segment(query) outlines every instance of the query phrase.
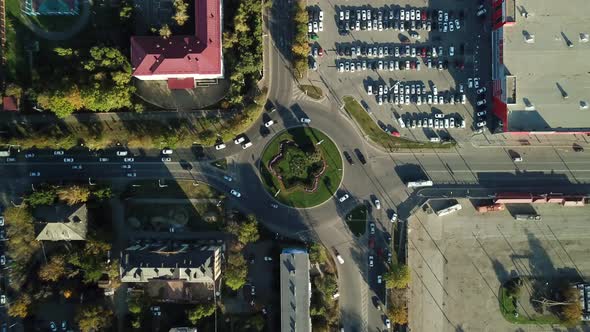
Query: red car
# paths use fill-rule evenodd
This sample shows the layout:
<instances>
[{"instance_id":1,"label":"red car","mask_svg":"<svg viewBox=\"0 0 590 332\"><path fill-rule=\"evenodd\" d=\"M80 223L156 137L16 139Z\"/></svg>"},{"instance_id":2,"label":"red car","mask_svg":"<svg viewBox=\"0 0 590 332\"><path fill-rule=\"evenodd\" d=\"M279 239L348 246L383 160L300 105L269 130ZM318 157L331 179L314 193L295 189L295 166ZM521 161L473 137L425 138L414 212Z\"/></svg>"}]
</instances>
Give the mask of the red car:
<instances>
[{"instance_id":1,"label":"red car","mask_svg":"<svg viewBox=\"0 0 590 332\"><path fill-rule=\"evenodd\" d=\"M422 57L426 57L426 55L427 51L425 47L424 46L421 50L421 55Z\"/></svg>"},{"instance_id":2,"label":"red car","mask_svg":"<svg viewBox=\"0 0 590 332\"><path fill-rule=\"evenodd\" d=\"M421 13L421 20L424 21L427 19L427 11L425 10L424 9Z\"/></svg>"},{"instance_id":3,"label":"red car","mask_svg":"<svg viewBox=\"0 0 590 332\"><path fill-rule=\"evenodd\" d=\"M369 240L369 248L372 248L370 249L374 248L375 244L375 242L374 237L370 237Z\"/></svg>"},{"instance_id":4,"label":"red car","mask_svg":"<svg viewBox=\"0 0 590 332\"><path fill-rule=\"evenodd\" d=\"M415 61L410 61L410 67L411 69L415 69L416 68L416 64Z\"/></svg>"},{"instance_id":5,"label":"red car","mask_svg":"<svg viewBox=\"0 0 590 332\"><path fill-rule=\"evenodd\" d=\"M323 48L320 47L319 49L319 53L318 51L320 57L323 56L324 52L323 53Z\"/></svg>"}]
</instances>

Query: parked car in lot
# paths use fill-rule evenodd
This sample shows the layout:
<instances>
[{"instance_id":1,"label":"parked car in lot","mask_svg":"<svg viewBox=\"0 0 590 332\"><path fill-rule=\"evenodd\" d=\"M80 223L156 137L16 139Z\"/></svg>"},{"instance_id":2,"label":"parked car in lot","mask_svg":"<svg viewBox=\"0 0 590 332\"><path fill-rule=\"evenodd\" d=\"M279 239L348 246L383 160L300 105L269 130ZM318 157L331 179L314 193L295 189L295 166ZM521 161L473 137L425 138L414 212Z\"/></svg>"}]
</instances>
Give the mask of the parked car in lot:
<instances>
[{"instance_id":1,"label":"parked car in lot","mask_svg":"<svg viewBox=\"0 0 590 332\"><path fill-rule=\"evenodd\" d=\"M32 171L34 172L30 172L30 176L33 177L38 177L42 174L41 173L37 171Z\"/></svg>"},{"instance_id":2,"label":"parked car in lot","mask_svg":"<svg viewBox=\"0 0 590 332\"><path fill-rule=\"evenodd\" d=\"M486 125L486 121L481 121L476 123L476 127L484 127Z\"/></svg>"},{"instance_id":3,"label":"parked car in lot","mask_svg":"<svg viewBox=\"0 0 590 332\"><path fill-rule=\"evenodd\" d=\"M234 189L231 189L230 192L232 195L238 198L241 197L241 193L238 191Z\"/></svg>"},{"instance_id":4,"label":"parked car in lot","mask_svg":"<svg viewBox=\"0 0 590 332\"><path fill-rule=\"evenodd\" d=\"M226 148L226 145L223 143L218 143L220 144L216 144L215 147L216 150L221 150Z\"/></svg>"},{"instance_id":5,"label":"parked car in lot","mask_svg":"<svg viewBox=\"0 0 590 332\"><path fill-rule=\"evenodd\" d=\"M486 100L484 99L477 101L476 104L477 106L481 106L486 104Z\"/></svg>"},{"instance_id":6,"label":"parked car in lot","mask_svg":"<svg viewBox=\"0 0 590 332\"><path fill-rule=\"evenodd\" d=\"M133 157L130 157L122 159L125 161L123 162L134 162L134 158Z\"/></svg>"},{"instance_id":7,"label":"parked car in lot","mask_svg":"<svg viewBox=\"0 0 590 332\"><path fill-rule=\"evenodd\" d=\"M74 162L74 159L72 158L64 158L64 163L70 163Z\"/></svg>"},{"instance_id":8,"label":"parked car in lot","mask_svg":"<svg viewBox=\"0 0 590 332\"><path fill-rule=\"evenodd\" d=\"M62 150L55 150L53 153L53 155L57 156L61 156L64 155L64 151Z\"/></svg>"},{"instance_id":9,"label":"parked car in lot","mask_svg":"<svg viewBox=\"0 0 590 332\"><path fill-rule=\"evenodd\" d=\"M379 199L375 198L374 203L375 206L377 210L380 210L381 209L381 205Z\"/></svg>"},{"instance_id":10,"label":"parked car in lot","mask_svg":"<svg viewBox=\"0 0 590 332\"><path fill-rule=\"evenodd\" d=\"M126 176L129 177L135 177L138 175L134 172L130 173L127 173Z\"/></svg>"},{"instance_id":11,"label":"parked car in lot","mask_svg":"<svg viewBox=\"0 0 590 332\"><path fill-rule=\"evenodd\" d=\"M396 212L392 212L391 219L390 217L390 222L394 223L395 222L397 221L398 216Z\"/></svg>"},{"instance_id":12,"label":"parked car in lot","mask_svg":"<svg viewBox=\"0 0 590 332\"><path fill-rule=\"evenodd\" d=\"M301 123L305 124L309 124L311 121L311 119L303 117L300 120Z\"/></svg>"},{"instance_id":13,"label":"parked car in lot","mask_svg":"<svg viewBox=\"0 0 590 332\"><path fill-rule=\"evenodd\" d=\"M487 91L486 87L482 87L478 89L475 91L479 94L483 94Z\"/></svg>"},{"instance_id":14,"label":"parked car in lot","mask_svg":"<svg viewBox=\"0 0 590 332\"><path fill-rule=\"evenodd\" d=\"M375 224L372 222L370 222L369 225L370 234L375 234Z\"/></svg>"}]
</instances>

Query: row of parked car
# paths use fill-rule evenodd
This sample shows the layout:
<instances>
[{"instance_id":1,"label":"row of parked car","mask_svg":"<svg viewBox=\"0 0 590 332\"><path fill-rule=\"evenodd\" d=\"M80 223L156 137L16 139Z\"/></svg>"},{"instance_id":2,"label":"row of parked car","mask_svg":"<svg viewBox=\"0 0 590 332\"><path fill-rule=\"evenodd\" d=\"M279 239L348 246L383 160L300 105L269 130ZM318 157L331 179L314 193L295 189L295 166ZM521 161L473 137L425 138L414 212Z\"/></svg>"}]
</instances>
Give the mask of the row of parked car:
<instances>
[{"instance_id":1,"label":"row of parked car","mask_svg":"<svg viewBox=\"0 0 590 332\"><path fill-rule=\"evenodd\" d=\"M424 58L431 57L441 57L445 56L454 57L458 51L460 56L465 54L465 49L464 44L461 44L457 50L453 44L447 47L439 46L438 47L425 45L416 46L406 45L396 46L389 44L378 44L368 45L365 43L354 43L356 44L337 45L336 50L338 56L361 57L378 57L380 58L393 56L396 57L420 57Z\"/></svg>"},{"instance_id":2,"label":"row of parked car","mask_svg":"<svg viewBox=\"0 0 590 332\"><path fill-rule=\"evenodd\" d=\"M417 119L407 119L404 121L401 116L398 120L401 127L410 129L419 128L448 129L459 128L466 128L466 124L465 120L461 119L455 119L455 117L446 117L441 113L435 113L433 117L425 117Z\"/></svg>"},{"instance_id":3,"label":"row of parked car","mask_svg":"<svg viewBox=\"0 0 590 332\"><path fill-rule=\"evenodd\" d=\"M375 9L371 8L348 8L342 7L338 12L338 18L339 30L343 33L353 30L357 31L362 30L376 30L381 31L389 29L397 31L406 31L427 30L425 31L438 30L445 32L459 30L462 26L461 22L464 16L463 11L460 11L458 17L455 17L453 11L445 12L441 10L416 9L382 8Z\"/></svg>"},{"instance_id":4,"label":"row of parked car","mask_svg":"<svg viewBox=\"0 0 590 332\"><path fill-rule=\"evenodd\" d=\"M308 25L308 32L311 33L315 33L323 31L324 26L323 25L324 15L322 10L317 7L308 7L308 16L309 20Z\"/></svg>"}]
</instances>

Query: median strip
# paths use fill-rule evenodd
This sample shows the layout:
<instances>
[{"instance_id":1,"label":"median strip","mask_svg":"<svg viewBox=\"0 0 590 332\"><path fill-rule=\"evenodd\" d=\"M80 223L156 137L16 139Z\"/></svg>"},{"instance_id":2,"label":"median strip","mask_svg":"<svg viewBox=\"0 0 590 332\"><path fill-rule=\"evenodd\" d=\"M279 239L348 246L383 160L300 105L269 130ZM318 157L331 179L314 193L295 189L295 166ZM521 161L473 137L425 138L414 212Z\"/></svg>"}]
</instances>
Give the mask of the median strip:
<instances>
[{"instance_id":1,"label":"median strip","mask_svg":"<svg viewBox=\"0 0 590 332\"><path fill-rule=\"evenodd\" d=\"M401 149L422 149L426 148L431 149L448 149L455 146L455 142L442 143L418 142L394 136L379 127L371 117L365 110L353 97L347 96L343 98L345 111L350 115L360 128L364 134L368 136L373 142L381 146L389 151L395 151Z\"/></svg>"}]
</instances>

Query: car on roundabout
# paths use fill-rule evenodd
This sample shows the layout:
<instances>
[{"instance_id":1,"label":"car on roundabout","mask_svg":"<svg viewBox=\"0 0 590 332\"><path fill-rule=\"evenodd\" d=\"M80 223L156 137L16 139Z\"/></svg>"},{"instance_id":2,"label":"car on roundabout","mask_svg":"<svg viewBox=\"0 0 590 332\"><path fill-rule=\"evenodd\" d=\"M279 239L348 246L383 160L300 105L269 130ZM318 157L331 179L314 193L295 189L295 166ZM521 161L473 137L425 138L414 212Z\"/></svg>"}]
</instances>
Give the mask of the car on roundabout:
<instances>
[{"instance_id":1,"label":"car on roundabout","mask_svg":"<svg viewBox=\"0 0 590 332\"><path fill-rule=\"evenodd\" d=\"M235 189L231 189L230 192L231 194L237 198L240 198L241 197L241 193Z\"/></svg>"}]
</instances>

